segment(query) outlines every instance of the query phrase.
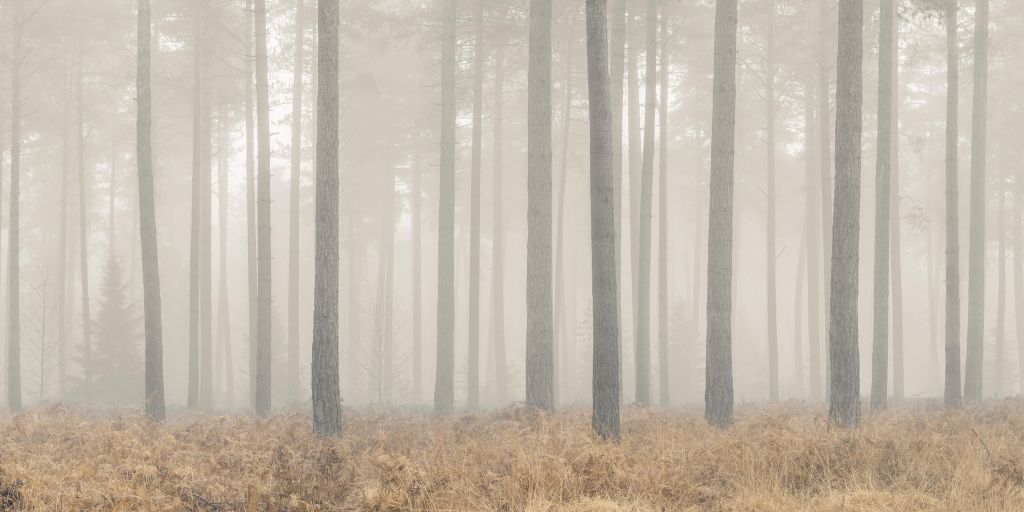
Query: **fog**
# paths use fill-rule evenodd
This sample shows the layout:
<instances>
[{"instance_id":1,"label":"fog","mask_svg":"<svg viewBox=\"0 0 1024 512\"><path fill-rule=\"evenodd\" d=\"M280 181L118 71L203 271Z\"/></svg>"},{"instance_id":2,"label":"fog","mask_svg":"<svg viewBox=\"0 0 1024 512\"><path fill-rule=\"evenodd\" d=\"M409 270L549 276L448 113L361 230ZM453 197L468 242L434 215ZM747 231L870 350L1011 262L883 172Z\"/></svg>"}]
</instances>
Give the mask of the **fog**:
<instances>
[{"instance_id":1,"label":"fog","mask_svg":"<svg viewBox=\"0 0 1024 512\"><path fill-rule=\"evenodd\" d=\"M271 408L283 410L311 402L315 265L318 48L316 0L266 1L267 112L259 112L252 7L242 0L166 0L152 3L152 165L162 324L163 382L168 409L251 410L258 302L252 293L258 237L269 237ZM143 405L144 319L137 149L136 1L17 0L0 6L0 208L3 359L1 384L9 406L15 390L26 408L57 402L135 408ZM434 404L438 332L439 223L443 144L443 1L341 1L340 5L339 84L340 266L338 329L340 392L345 408L427 409ZM731 384L737 404L826 400L837 82L854 78L837 70L838 12L834 1L741 0L738 9L731 291ZM712 156L715 1L658 0L655 59L649 61L647 1L625 2L624 60L618 62L612 21L612 89L621 145L619 280L622 401L675 407L703 405L708 334L709 210ZM457 1L454 59L454 409L494 409L527 399L528 291L528 211L537 200L528 194L530 20L527 1ZM860 393L866 405L871 392L876 301L876 173L880 139L891 145L891 203L884 302L887 396L894 400L943 397L946 380L947 51L943 1L896 1L891 136L878 138L880 1L866 0L864 7L857 329ZM962 2L957 17L959 84L957 154L961 363L968 360L968 330L982 334L983 398L1003 398L1024 391L1024 342L1016 325L1024 310L1019 132L1023 9L1017 1L991 1L986 108L976 118L975 2ZM553 406L591 406L593 351L591 144L585 2L554 0L551 9L549 225L535 228L552 239L537 246L550 260ZM268 126L269 224L257 226L258 119ZM981 324L968 327L968 287L978 286L983 278ZM971 205L972 161L985 163L981 204ZM981 222L980 262L970 260L971 222ZM648 301L641 301L640 275L649 271ZM644 205L644 165L650 165L649 204Z\"/></svg>"}]
</instances>

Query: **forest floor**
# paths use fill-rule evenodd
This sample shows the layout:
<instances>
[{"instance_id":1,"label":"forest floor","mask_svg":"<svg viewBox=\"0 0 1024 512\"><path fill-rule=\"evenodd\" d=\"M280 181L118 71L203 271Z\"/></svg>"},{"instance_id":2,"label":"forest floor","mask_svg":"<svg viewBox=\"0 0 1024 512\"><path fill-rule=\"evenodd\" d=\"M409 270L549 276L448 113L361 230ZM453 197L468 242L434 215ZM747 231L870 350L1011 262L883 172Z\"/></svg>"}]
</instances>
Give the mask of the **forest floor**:
<instances>
[{"instance_id":1,"label":"forest floor","mask_svg":"<svg viewBox=\"0 0 1024 512\"><path fill-rule=\"evenodd\" d=\"M920 401L866 417L862 430L828 430L823 408L797 404L739 407L735 426L723 431L706 426L699 409L669 410L626 408L623 413L623 439L617 445L598 441L590 432L589 411L580 408L547 415L524 407L444 419L409 413L382 414L346 412L344 437L323 442L312 435L308 415L297 412L262 421L238 416L178 416L159 427L131 414L110 420L56 406L0 421L0 510L204 510L208 511L307 510L610 511L614 510L803 511L969 511L1024 510L1024 401L1010 401L947 413L936 404Z\"/></svg>"}]
</instances>

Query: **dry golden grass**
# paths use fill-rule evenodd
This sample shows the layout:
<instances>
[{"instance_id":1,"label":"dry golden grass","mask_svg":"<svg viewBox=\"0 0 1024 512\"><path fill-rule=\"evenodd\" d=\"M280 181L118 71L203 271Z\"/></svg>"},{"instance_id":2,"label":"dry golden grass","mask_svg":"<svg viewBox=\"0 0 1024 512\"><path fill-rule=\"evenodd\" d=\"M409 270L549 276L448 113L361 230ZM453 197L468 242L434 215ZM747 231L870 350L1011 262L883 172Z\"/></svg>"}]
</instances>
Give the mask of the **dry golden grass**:
<instances>
[{"instance_id":1,"label":"dry golden grass","mask_svg":"<svg viewBox=\"0 0 1024 512\"><path fill-rule=\"evenodd\" d=\"M0 510L468 510L549 511L675 510L806 511L1024 510L1024 402L1008 402L950 414L922 402L868 418L860 431L829 431L823 419L824 410L798 405L740 408L735 427L722 431L705 426L699 411L624 410L622 443L600 443L590 433L588 411L574 410L548 415L517 406L494 413L438 419L410 414L348 414L344 438L322 441L312 435L306 414L281 415L264 422L240 417L186 417L157 428L136 417L108 420L92 419L60 407L33 411L0 425Z\"/></svg>"}]
</instances>

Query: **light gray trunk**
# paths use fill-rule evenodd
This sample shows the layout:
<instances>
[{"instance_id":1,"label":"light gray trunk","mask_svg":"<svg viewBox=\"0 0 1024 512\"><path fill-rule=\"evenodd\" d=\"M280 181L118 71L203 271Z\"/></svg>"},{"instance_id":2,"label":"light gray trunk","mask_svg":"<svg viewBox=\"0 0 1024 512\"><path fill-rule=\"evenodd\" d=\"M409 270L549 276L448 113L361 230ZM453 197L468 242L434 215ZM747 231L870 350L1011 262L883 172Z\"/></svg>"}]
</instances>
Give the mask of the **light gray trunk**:
<instances>
[{"instance_id":1,"label":"light gray trunk","mask_svg":"<svg viewBox=\"0 0 1024 512\"><path fill-rule=\"evenodd\" d=\"M147 416L153 421L163 421L165 416L160 288L152 167L152 151L151 40L151 13L149 0L139 0L138 14L137 81L138 112L137 119L137 159L138 169L140 229L143 275L145 327L145 407Z\"/></svg>"},{"instance_id":2,"label":"light gray trunk","mask_svg":"<svg viewBox=\"0 0 1024 512\"><path fill-rule=\"evenodd\" d=\"M247 285L248 297L247 306L248 328L248 352L249 392L250 404L255 404L256 394L256 338L258 313L257 308L257 281L256 277L257 263L256 188L255 177L256 171L255 152L256 154L254 107L253 58L245 58L245 65L245 91L246 173L246 186L245 201L247 240ZM246 55L253 55L254 23L254 0L248 0L245 11L246 27Z\"/></svg>"},{"instance_id":3,"label":"light gray trunk","mask_svg":"<svg viewBox=\"0 0 1024 512\"><path fill-rule=\"evenodd\" d=\"M805 252L807 279L807 339L809 363L807 370L810 377L807 381L808 387L807 399L821 400L821 376L820 371L822 330L821 325L821 265L820 252L822 248L822 208L821 188L822 173L819 167L821 160L815 160L814 142L817 137L823 137L826 132L815 128L815 82L809 75L805 84L804 107L805 155L805 179L806 183L805 212ZM813 16L809 16L809 24L812 32L816 20ZM819 152L823 150L823 145L819 144L817 148ZM826 91L817 91L820 95ZM805 382L802 376L800 382Z\"/></svg>"},{"instance_id":4,"label":"light gray trunk","mask_svg":"<svg viewBox=\"0 0 1024 512\"><path fill-rule=\"evenodd\" d=\"M984 346L985 262L985 197L986 147L988 59L989 0L975 0L975 7L972 130L970 193L970 204L968 314L966 363L964 383L964 399L971 404L982 399Z\"/></svg>"},{"instance_id":5,"label":"light gray trunk","mask_svg":"<svg viewBox=\"0 0 1024 512\"><path fill-rule=\"evenodd\" d=\"M337 435L341 433L341 400L339 386L339 191L339 83L339 2L335 0L319 0L318 5L318 52L317 103L315 261L312 366L312 391L314 431L321 436Z\"/></svg>"},{"instance_id":6,"label":"light gray trunk","mask_svg":"<svg viewBox=\"0 0 1024 512\"><path fill-rule=\"evenodd\" d=\"M1005 178L999 173L996 187L998 195L997 210L998 253L997 282L997 304L995 334L995 351L994 388L991 393L994 398L1001 398L1002 394L1004 378L1005 338L1005 320L1006 306L1005 273L1006 259L1005 234L1006 230L1005 221Z\"/></svg>"},{"instance_id":7,"label":"light gray trunk","mask_svg":"<svg viewBox=\"0 0 1024 512\"><path fill-rule=\"evenodd\" d=\"M708 260L705 417L710 424L721 427L731 425L733 413L733 389L731 331L732 327L732 295L734 164L736 108L737 0L723 0L715 4L715 17L713 107L711 153Z\"/></svg>"},{"instance_id":8,"label":"light gray trunk","mask_svg":"<svg viewBox=\"0 0 1024 512\"><path fill-rule=\"evenodd\" d=\"M618 440L620 435L619 408L620 403L618 302L615 269L616 265L613 194L613 156L612 97L608 63L607 0L586 0L587 36L588 88L590 115L590 192L593 315L593 343L592 390L593 402L592 427L597 435L604 439Z\"/></svg>"},{"instance_id":9,"label":"light gray trunk","mask_svg":"<svg viewBox=\"0 0 1024 512\"><path fill-rule=\"evenodd\" d=\"M225 386L224 404L231 406L234 402L234 390L233 355L231 337L228 283L228 266L227 247L229 188L230 171L229 162L231 147L227 114L222 104L219 111L218 176L218 197L219 268L218 305L218 337L220 341L223 378Z\"/></svg>"},{"instance_id":10,"label":"light gray trunk","mask_svg":"<svg viewBox=\"0 0 1024 512\"><path fill-rule=\"evenodd\" d=\"M467 408L472 411L478 409L480 404L480 306L480 225L481 221L480 206L480 190L482 154L483 84L484 62L487 58L484 46L484 2L476 2L474 17L475 30L473 68L473 113L470 200L470 251L468 357Z\"/></svg>"},{"instance_id":11,"label":"light gray trunk","mask_svg":"<svg viewBox=\"0 0 1024 512\"><path fill-rule=\"evenodd\" d=\"M895 8L893 0L881 0L879 42L877 147L875 181L876 210L875 215L873 293L873 324L871 409L876 411L886 409L888 399L889 341L890 244L893 239L889 231L892 225L890 214L893 203L890 197L893 180L892 172L893 110L894 24Z\"/></svg>"},{"instance_id":12,"label":"light gray trunk","mask_svg":"<svg viewBox=\"0 0 1024 512\"><path fill-rule=\"evenodd\" d=\"M257 172L257 309L256 386L254 409L259 416L267 416L271 411L271 354L272 350L271 331L272 326L271 253L270 142L267 43L267 19L266 0L255 0L256 82L257 110L257 143L258 149Z\"/></svg>"},{"instance_id":13,"label":"light gray trunk","mask_svg":"<svg viewBox=\"0 0 1024 512\"><path fill-rule=\"evenodd\" d=\"M58 397L64 400L67 390L67 329L68 307L68 225L69 201L70 159L69 155L70 147L70 113L71 97L70 76L69 72L64 88L64 98L61 135L61 183L60 188L61 200L59 244L59 263L57 281L58 300L57 304L58 366Z\"/></svg>"},{"instance_id":14,"label":"light gray trunk","mask_svg":"<svg viewBox=\"0 0 1024 512\"><path fill-rule=\"evenodd\" d=\"M636 377L636 392L637 402L643 405L650 404L650 368L651 270L653 181L655 150L655 134L657 103L657 0L647 0L646 28L644 136L643 145L640 201L640 217L637 223L639 227L638 247L639 263L637 286L638 295L634 299L637 305L635 351Z\"/></svg>"},{"instance_id":15,"label":"light gray trunk","mask_svg":"<svg viewBox=\"0 0 1024 512\"><path fill-rule=\"evenodd\" d=\"M304 50L305 41L304 32L304 0L296 0L292 88L292 104L289 199L289 243L288 306L288 359L287 396L290 401L297 402L301 400L299 388L300 346L299 313L300 271L300 195L302 144L302 117Z\"/></svg>"},{"instance_id":16,"label":"light gray trunk","mask_svg":"<svg viewBox=\"0 0 1024 512\"><path fill-rule=\"evenodd\" d=\"M191 205L189 272L189 312L188 385L187 406L191 409L199 407L201 399L200 350L201 324L201 292L202 226L202 174L203 168L202 161L203 153L202 146L203 126L202 57L203 51L201 42L203 37L202 23L205 18L202 0L196 0L196 24L193 38L194 52L193 61L192 150Z\"/></svg>"},{"instance_id":17,"label":"light gray trunk","mask_svg":"<svg viewBox=\"0 0 1024 512\"><path fill-rule=\"evenodd\" d=\"M82 312L83 354L84 393L87 399L91 398L92 375L91 318L90 314L88 252L89 239L88 232L88 191L91 184L86 184L85 169L85 149L86 135L84 123L84 98L83 94L82 47L80 44L78 53L77 74L77 98L78 162L79 208L80 252L80 267ZM14 171L12 163L12 176Z\"/></svg>"},{"instance_id":18,"label":"light gray trunk","mask_svg":"<svg viewBox=\"0 0 1024 512\"><path fill-rule=\"evenodd\" d=\"M1014 282L1015 330L1017 340L1018 372L1018 393L1024 394L1024 239L1024 223L1022 223L1022 212L1024 208L1024 172L1018 170L1015 175L1015 181L1012 229L1013 235L1013 278Z\"/></svg>"},{"instance_id":19,"label":"light gray trunk","mask_svg":"<svg viewBox=\"0 0 1024 512\"><path fill-rule=\"evenodd\" d=\"M640 44L637 1L627 1L627 70L626 88L627 102L628 178L629 227L630 309L632 341L636 344L638 337L638 318L639 314L638 299L639 271L640 267L639 260L642 178L643 166L640 105L638 57ZM636 355L634 346L634 365L636 365Z\"/></svg>"},{"instance_id":20,"label":"light gray trunk","mask_svg":"<svg viewBox=\"0 0 1024 512\"><path fill-rule=\"evenodd\" d=\"M777 255L776 242L776 109L775 74L776 70L775 25L775 0L770 0L770 8L766 46L766 192L767 197L766 220L766 250L765 254L766 274L766 320L769 366L769 401L778 401L780 390L777 309L776 261Z\"/></svg>"},{"instance_id":21,"label":"light gray trunk","mask_svg":"<svg viewBox=\"0 0 1024 512\"><path fill-rule=\"evenodd\" d=\"M202 135L200 144L202 149L201 168L201 217L200 296L201 311L200 316L200 405L205 411L213 408L213 339L212 316L213 310L212 295L212 107L207 90L203 88L204 97L202 104ZM204 53L203 58L204 76L210 72L209 57Z\"/></svg>"},{"instance_id":22,"label":"light gray trunk","mask_svg":"<svg viewBox=\"0 0 1024 512\"><path fill-rule=\"evenodd\" d=\"M412 394L415 403L419 403L422 398L423 381L422 372L422 233L422 166L418 161L413 169L413 182L411 194L411 223L412 235L411 239L412 281L412 383L413 387Z\"/></svg>"},{"instance_id":23,"label":"light gray trunk","mask_svg":"<svg viewBox=\"0 0 1024 512\"><path fill-rule=\"evenodd\" d=\"M659 149L658 164L659 182L658 187L659 225L658 315L659 327L658 331L659 343L659 404L663 407L669 406L669 368L668 289L669 274L668 265L668 143L668 94L669 86L668 67L669 63L668 42L670 36L668 32L668 12L662 12L660 23L660 48L661 52L659 113Z\"/></svg>"},{"instance_id":24,"label":"light gray trunk","mask_svg":"<svg viewBox=\"0 0 1024 512\"><path fill-rule=\"evenodd\" d=\"M959 43L957 30L958 26L958 0L947 0L945 15L947 55L946 149L945 156L945 212L946 216L945 309L945 342L944 402L947 408L959 407L961 402L960 293L960 273L959 224L958 141Z\"/></svg>"},{"instance_id":25,"label":"light gray trunk","mask_svg":"<svg viewBox=\"0 0 1024 512\"><path fill-rule=\"evenodd\" d=\"M862 108L863 98L862 70L863 50L863 0L840 0L837 72L836 149L835 163L836 168L832 241L829 344L831 373L830 374L829 423L850 427L858 427L860 419L860 394L858 332L858 279L860 223Z\"/></svg>"},{"instance_id":26,"label":"light gray trunk","mask_svg":"<svg viewBox=\"0 0 1024 512\"><path fill-rule=\"evenodd\" d=\"M493 198L494 210L492 244L493 259L492 270L491 325L495 405L501 406L506 402L508 389L505 347L505 330L504 317L505 309L504 286L504 207L503 152L504 145L503 130L504 90L504 40L500 39L496 43L497 49L495 63L493 128ZM506 12L500 8L495 33L500 35Z\"/></svg>"},{"instance_id":27,"label":"light gray trunk","mask_svg":"<svg viewBox=\"0 0 1024 512\"><path fill-rule=\"evenodd\" d=\"M434 397L434 413L441 415L451 414L454 410L454 290L455 284L454 261L454 180L456 149L455 133L456 129L455 69L456 65L456 0L443 0L442 7L443 26L442 33L442 81L440 161L438 239L437 355Z\"/></svg>"},{"instance_id":28,"label":"light gray trunk","mask_svg":"<svg viewBox=\"0 0 1024 512\"><path fill-rule=\"evenodd\" d=\"M11 83L11 118L10 189L8 239L8 307L7 391L8 407L13 414L20 414L22 410L20 324L20 179L21 127L21 72L24 22L19 11L14 14L10 77Z\"/></svg>"},{"instance_id":29,"label":"light gray trunk","mask_svg":"<svg viewBox=\"0 0 1024 512\"><path fill-rule=\"evenodd\" d=\"M623 198L623 107L625 58L626 14L626 0L610 0L610 30L609 35L612 126L612 155L614 227L615 237L615 264L616 290L622 290L622 228L623 212L622 208ZM624 324L621 302L617 307L620 326ZM621 336L619 341L617 362L621 365ZM621 367L618 374L621 380Z\"/></svg>"},{"instance_id":30,"label":"light gray trunk","mask_svg":"<svg viewBox=\"0 0 1024 512\"><path fill-rule=\"evenodd\" d=\"M805 223L801 236L801 242L798 257L796 280L796 286L794 292L794 312L793 345L794 382L793 397L799 399L803 399L805 394L803 338L804 329L803 322L803 298L805 291L805 279L807 275L807 242L809 226Z\"/></svg>"},{"instance_id":31,"label":"light gray trunk","mask_svg":"<svg viewBox=\"0 0 1024 512\"><path fill-rule=\"evenodd\" d=\"M899 102L896 96L896 87L894 87L892 130L893 137L892 152L892 192L890 198L892 203L890 217L892 242L890 254L892 273L891 277L892 309L892 359L893 381L893 398L898 401L904 399L904 358L903 335L903 291L902 268L902 239L900 225L900 176L898 134ZM894 60L894 84L898 84L898 60ZM899 45L894 45L893 52L897 49Z\"/></svg>"},{"instance_id":32,"label":"light gray trunk","mask_svg":"<svg viewBox=\"0 0 1024 512\"><path fill-rule=\"evenodd\" d=\"M819 4L819 20L820 36L818 40L818 93L819 153L822 221L821 225L823 256L822 260L823 274L823 296L827 301L831 294L831 278L833 203L832 148L830 136L831 125L830 104L831 63L828 56L831 45L829 6L834 2L822 0ZM830 328L828 317L820 335L814 337L811 343L810 385L812 399L817 400L830 396L831 375L830 352L826 344L824 352L824 390L822 390L822 340L826 340Z\"/></svg>"},{"instance_id":33,"label":"light gray trunk","mask_svg":"<svg viewBox=\"0 0 1024 512\"><path fill-rule=\"evenodd\" d=\"M559 193L555 223L557 230L555 236L554 290L553 333L554 361L561 361L561 367L553 372L553 387L555 391L555 403L559 400L560 390L559 385L563 378L567 378L571 384L571 363L567 356L569 352L568 347L572 340L566 329L566 325L574 323L570 315L576 310L568 307L565 298L566 280L565 257L565 218L566 190L568 175L568 159L570 140L570 127L572 116L572 85L573 45L577 11L573 10L569 14L570 18L566 41L564 63L565 61L563 84L564 98L561 127L561 148L559 168Z\"/></svg>"}]
</instances>

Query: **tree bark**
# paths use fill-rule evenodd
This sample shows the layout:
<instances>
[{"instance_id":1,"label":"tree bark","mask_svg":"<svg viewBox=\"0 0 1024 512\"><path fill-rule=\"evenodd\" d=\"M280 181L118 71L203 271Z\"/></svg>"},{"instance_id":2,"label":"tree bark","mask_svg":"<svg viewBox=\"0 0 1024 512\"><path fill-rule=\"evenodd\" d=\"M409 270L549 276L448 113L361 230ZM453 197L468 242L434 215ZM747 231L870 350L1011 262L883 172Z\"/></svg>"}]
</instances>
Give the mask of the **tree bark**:
<instances>
[{"instance_id":1,"label":"tree bark","mask_svg":"<svg viewBox=\"0 0 1024 512\"><path fill-rule=\"evenodd\" d=\"M964 399L971 404L982 399L984 346L985 264L985 187L987 132L987 107L989 8L989 0L976 0L975 7L972 131L970 203L968 310L967 345L964 390Z\"/></svg>"},{"instance_id":2,"label":"tree bark","mask_svg":"<svg viewBox=\"0 0 1024 512\"><path fill-rule=\"evenodd\" d=\"M947 408L959 407L961 402L960 291L960 260L959 235L958 130L959 52L958 29L958 0L947 0L945 13L947 60L946 146L945 159L946 263L945 342L944 403Z\"/></svg>"},{"instance_id":3,"label":"tree bark","mask_svg":"<svg viewBox=\"0 0 1024 512\"><path fill-rule=\"evenodd\" d=\"M494 396L495 405L500 406L506 404L508 391L505 347L505 330L504 315L505 311L504 282L504 152L503 118L504 106L504 49L505 41L501 37L496 44L493 119L494 126L493 133L493 200L494 208L492 244L493 259L492 268L491 327L493 359ZM504 18L508 15L502 7L499 11L498 25L493 33L502 34Z\"/></svg>"},{"instance_id":4,"label":"tree bark","mask_svg":"<svg viewBox=\"0 0 1024 512\"><path fill-rule=\"evenodd\" d=\"M442 57L441 152L439 194L438 263L437 334L437 357L434 402L434 413L441 415L451 414L454 410L454 290L455 283L454 264L454 172L456 152L455 130L456 126L455 84L456 18L456 0L443 0Z\"/></svg>"},{"instance_id":5,"label":"tree bark","mask_svg":"<svg viewBox=\"0 0 1024 512\"><path fill-rule=\"evenodd\" d=\"M615 244L615 260L616 290L622 290L622 255L623 187L623 110L625 58L626 18L626 0L610 0L609 16L610 74L611 87L613 196ZM625 325L621 302L618 307L618 325ZM618 361L621 366L621 336L618 341ZM620 379L622 378L621 367L618 373Z\"/></svg>"},{"instance_id":6,"label":"tree bark","mask_svg":"<svg viewBox=\"0 0 1024 512\"><path fill-rule=\"evenodd\" d=\"M733 401L732 350L731 343L732 295L734 167L736 94L737 16L737 0L726 0L715 3L715 22L712 139L711 146L711 187L709 215L707 323L705 418L711 424L722 428L732 423Z\"/></svg>"},{"instance_id":7,"label":"tree bark","mask_svg":"<svg viewBox=\"0 0 1024 512\"><path fill-rule=\"evenodd\" d=\"M651 271L653 179L655 150L655 135L657 100L657 0L647 0L646 27L644 131L640 199L640 217L637 223L639 227L638 248L639 262L636 303L637 309L635 349L636 379L636 392L637 402L644 406L650 404L650 365Z\"/></svg>"},{"instance_id":8,"label":"tree bark","mask_svg":"<svg viewBox=\"0 0 1024 512\"><path fill-rule=\"evenodd\" d=\"M246 214L247 244L247 285L248 297L247 306L248 328L248 345L249 392L250 404L256 404L256 337L258 312L256 271L257 267L256 187L256 165L255 156L256 150L254 108L253 58L246 57L245 62L245 91L246 181L245 206ZM245 12L246 26L246 55L253 55L254 25L254 0L247 0Z\"/></svg>"},{"instance_id":9,"label":"tree bark","mask_svg":"<svg viewBox=\"0 0 1024 512\"><path fill-rule=\"evenodd\" d=\"M860 191L862 117L863 0L839 0L839 37L836 127L836 154L835 205L833 221L832 244L829 341L831 373L829 420L833 424L849 427L858 427L860 418L858 324L858 287Z\"/></svg>"},{"instance_id":10,"label":"tree bark","mask_svg":"<svg viewBox=\"0 0 1024 512\"><path fill-rule=\"evenodd\" d=\"M801 236L801 243L799 252L796 279L796 286L794 292L794 316L793 341L794 387L792 397L803 400L805 393L803 338L804 331L803 318L803 298L805 291L805 279L807 275L807 252L809 226L805 223Z\"/></svg>"},{"instance_id":11,"label":"tree bark","mask_svg":"<svg viewBox=\"0 0 1024 512\"><path fill-rule=\"evenodd\" d=\"M14 414L20 414L22 410L20 326L20 192L21 114L22 110L21 97L21 72L24 22L20 12L15 12L13 23L11 66L11 121L10 188L8 240L8 326L7 377L7 397L9 410Z\"/></svg>"},{"instance_id":12,"label":"tree bark","mask_svg":"<svg viewBox=\"0 0 1024 512\"><path fill-rule=\"evenodd\" d=\"M203 127L202 56L203 22L205 18L202 0L197 0L195 7L196 24L193 39L194 52L193 61L192 150L191 207L189 274L189 318L188 383L187 405L190 410L199 407L201 399L200 348L202 304L201 286L202 232L202 173L203 169L202 160L203 154L202 145Z\"/></svg>"},{"instance_id":13,"label":"tree bark","mask_svg":"<svg viewBox=\"0 0 1024 512\"><path fill-rule=\"evenodd\" d=\"M551 37L552 9L550 0L531 0L529 12L530 36L528 83L528 202L527 275L526 402L542 409L552 409L553 402L552 258L551 177Z\"/></svg>"},{"instance_id":14,"label":"tree bark","mask_svg":"<svg viewBox=\"0 0 1024 512\"><path fill-rule=\"evenodd\" d=\"M257 110L257 144L258 148L257 175L257 297L256 389L254 408L259 416L268 416L271 410L271 335L272 319L271 266L270 163L269 102L267 48L267 21L266 0L255 0L256 82Z\"/></svg>"},{"instance_id":15,"label":"tree bark","mask_svg":"<svg viewBox=\"0 0 1024 512\"><path fill-rule=\"evenodd\" d=\"M70 124L71 94L70 73L68 73L64 87L64 97L61 134L61 182L60 189L61 199L59 245L59 262L57 282L58 292L57 312L58 332L58 397L63 400L66 396L67 390L67 344L68 292L68 227L69 201L70 159L69 155L70 147Z\"/></svg>"},{"instance_id":16,"label":"tree bark","mask_svg":"<svg viewBox=\"0 0 1024 512\"><path fill-rule=\"evenodd\" d=\"M875 181L876 196L873 289L873 327L871 409L877 411L885 409L888 401L889 357L890 244L893 239L890 233L891 224L890 213L893 202L890 197L893 180L892 173L893 111L893 84L894 24L895 8L893 0L882 0L880 8L878 87L877 147Z\"/></svg>"},{"instance_id":17,"label":"tree bark","mask_svg":"<svg viewBox=\"0 0 1024 512\"><path fill-rule=\"evenodd\" d=\"M316 214L314 301L313 327L312 390L314 431L321 436L339 435L341 431L341 401L339 385L339 247L339 137L338 133L339 119L339 2L335 0L319 0L318 5L318 44L316 178Z\"/></svg>"},{"instance_id":18,"label":"tree bark","mask_svg":"<svg viewBox=\"0 0 1024 512\"><path fill-rule=\"evenodd\" d=\"M766 250L765 254L766 274L766 310L769 368L769 401L774 402L779 400L780 388L777 314L776 253L776 120L777 103L775 88L776 61L775 34L775 0L770 0L770 8L766 46L766 193L767 197L766 228Z\"/></svg>"},{"instance_id":19,"label":"tree bark","mask_svg":"<svg viewBox=\"0 0 1024 512\"><path fill-rule=\"evenodd\" d=\"M139 194L140 234L142 250L145 326L145 409L148 417L155 421L164 421L165 415L162 347L162 331L159 272L153 186L152 153L151 38L151 12L149 0L138 0L137 83L138 111L137 122L137 155Z\"/></svg>"},{"instance_id":20,"label":"tree bark","mask_svg":"<svg viewBox=\"0 0 1024 512\"><path fill-rule=\"evenodd\" d=\"M484 48L484 2L476 2L474 17L475 30L473 68L473 112L470 199L470 265L468 346L467 407L472 412L480 407L480 344L479 339L480 333L480 192L482 149L483 87L484 62L486 58L486 52Z\"/></svg>"},{"instance_id":21,"label":"tree bark","mask_svg":"<svg viewBox=\"0 0 1024 512\"><path fill-rule=\"evenodd\" d=\"M618 350L618 303L615 269L616 264L613 196L614 190L613 182L612 97L608 63L607 0L586 0L587 31L588 90L590 110L590 177L593 316L593 365L592 388L593 402L592 427L597 435L604 439L618 440L620 435L619 411L620 393Z\"/></svg>"},{"instance_id":22,"label":"tree bark","mask_svg":"<svg viewBox=\"0 0 1024 512\"><path fill-rule=\"evenodd\" d=\"M1001 398L1003 389L1005 348L1005 320L1006 306L1005 273L1006 259L1005 234L1005 180L1002 175L998 175L996 188L999 196L997 203L997 218L996 223L998 235L998 241L997 294L997 304L995 332L994 388L991 394L994 398Z\"/></svg>"},{"instance_id":23,"label":"tree bark","mask_svg":"<svg viewBox=\"0 0 1024 512\"><path fill-rule=\"evenodd\" d=\"M289 206L289 263L288 314L288 396L290 401L297 402L301 400L299 393L300 343L299 320L300 264L299 254L300 236L300 187L301 177L303 76L305 35L304 12L305 8L303 0L296 0L292 89L291 154Z\"/></svg>"}]
</instances>

